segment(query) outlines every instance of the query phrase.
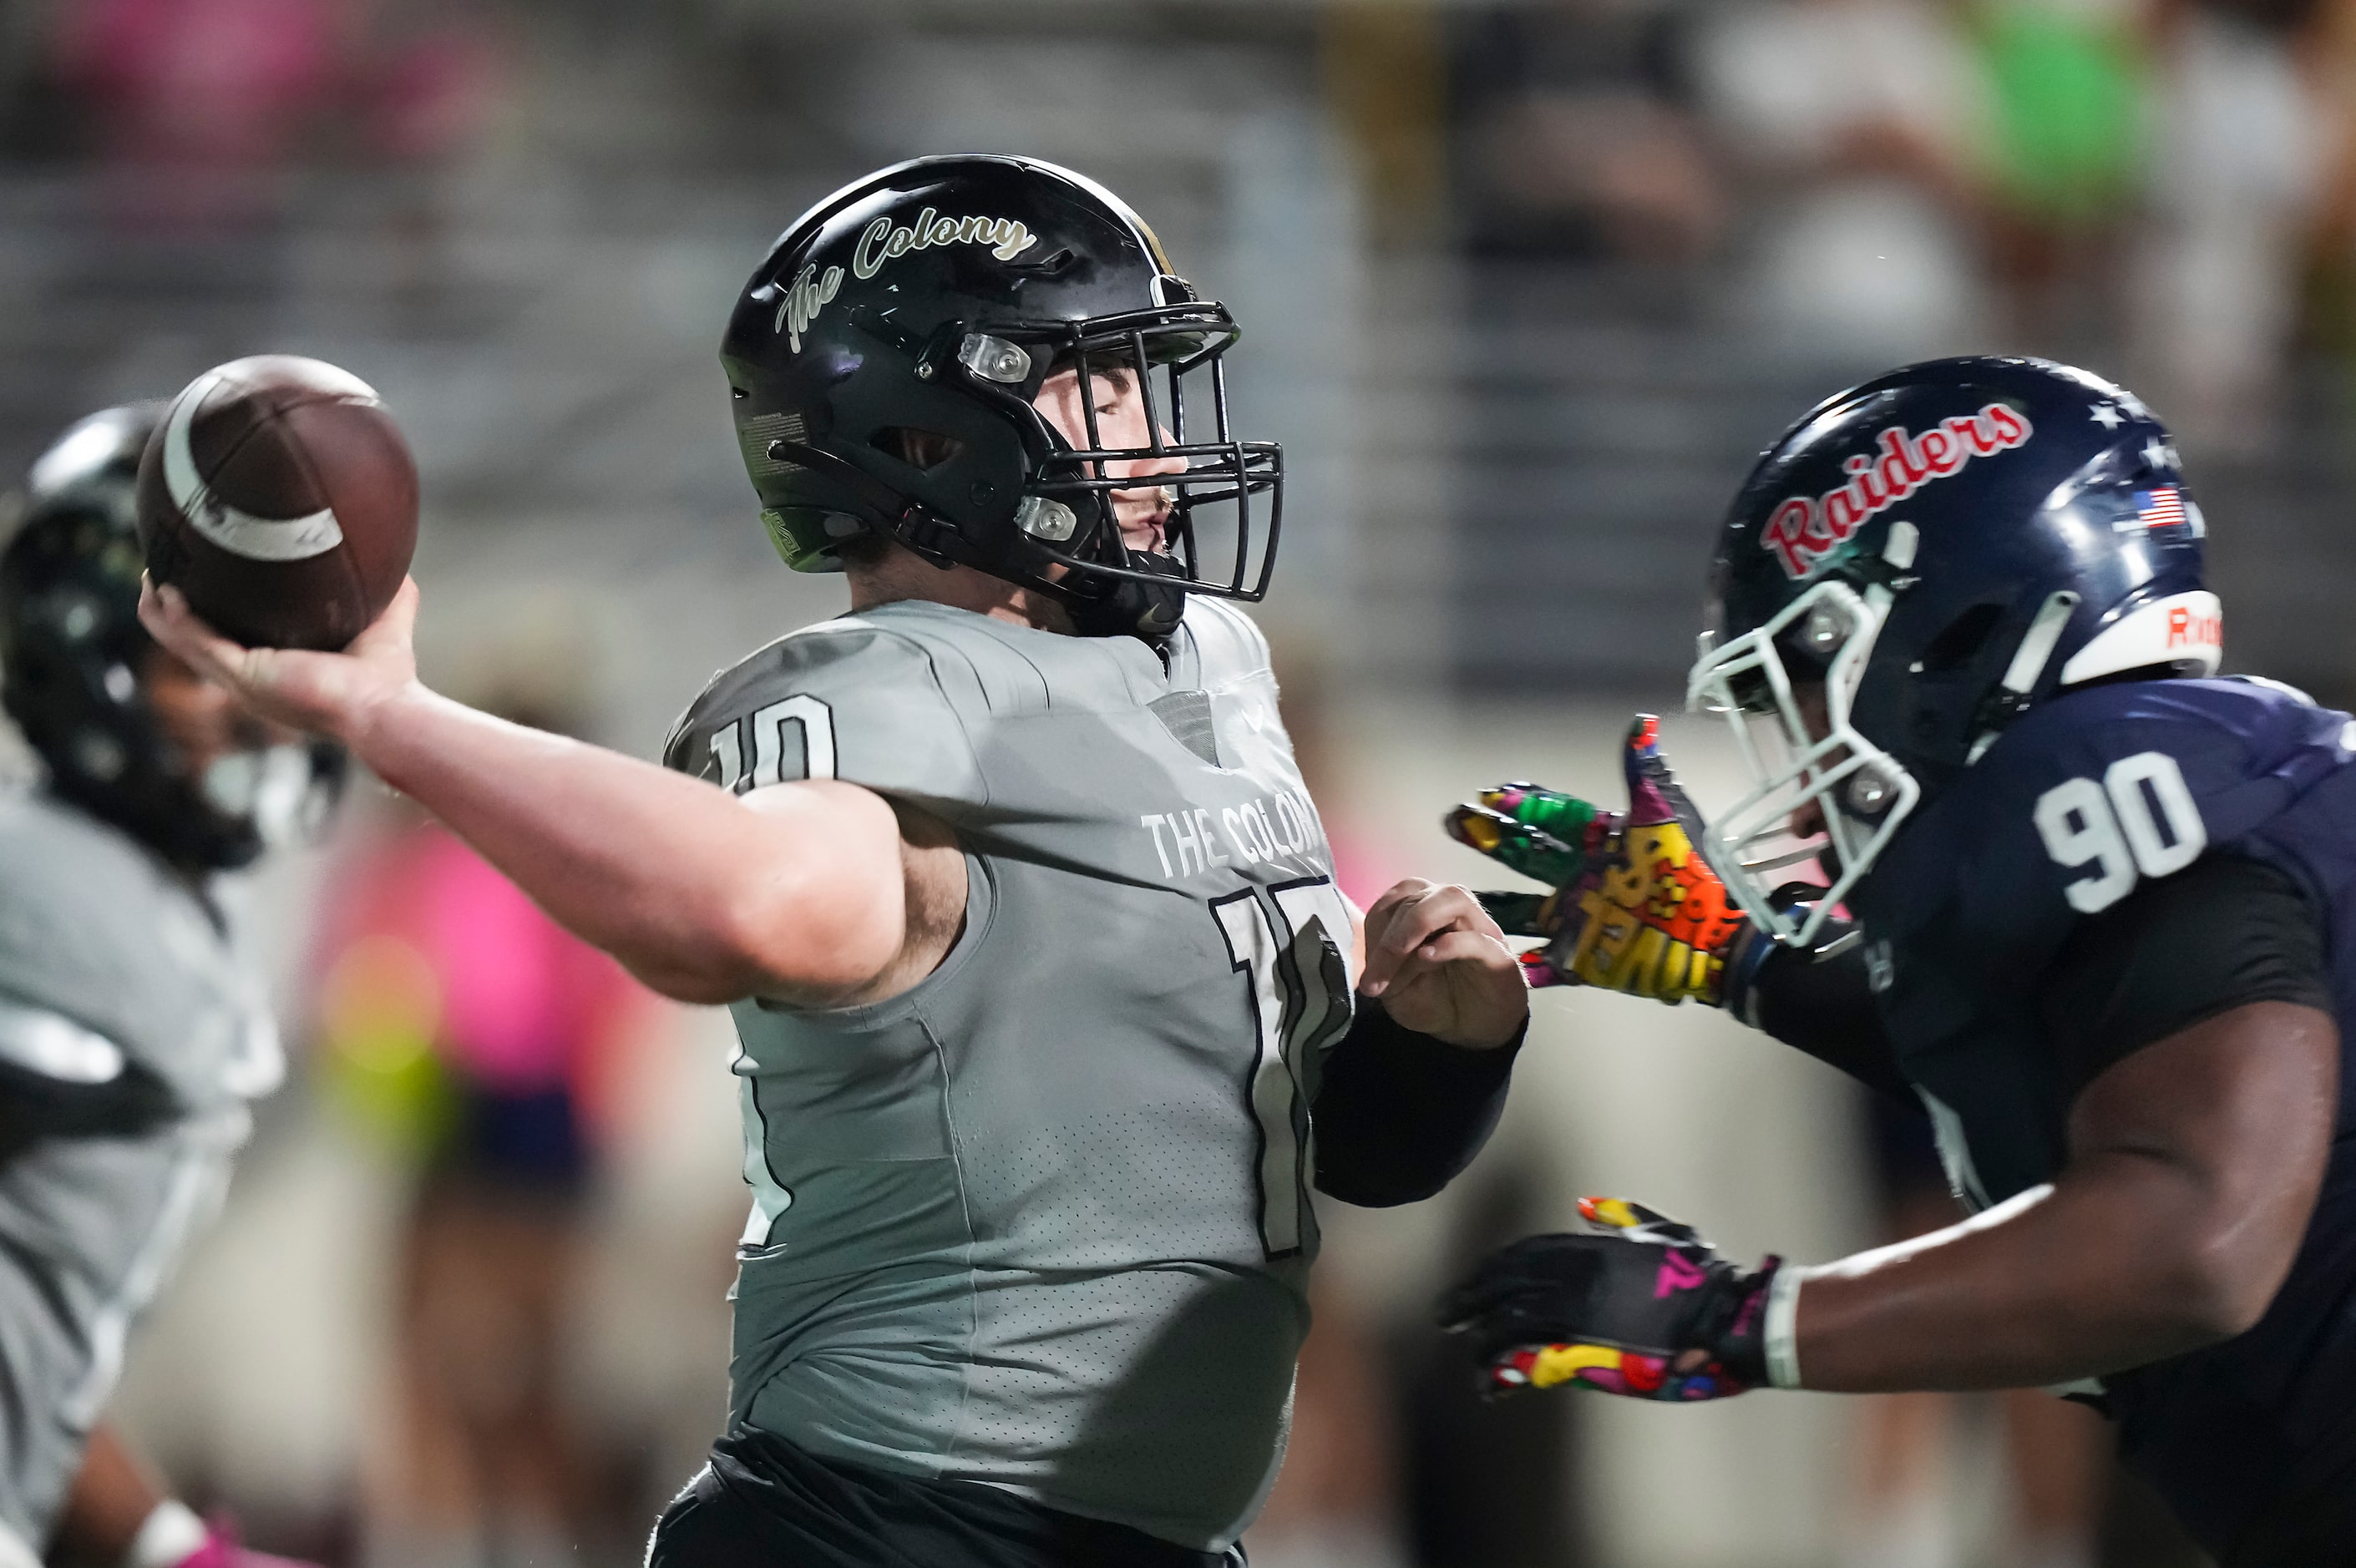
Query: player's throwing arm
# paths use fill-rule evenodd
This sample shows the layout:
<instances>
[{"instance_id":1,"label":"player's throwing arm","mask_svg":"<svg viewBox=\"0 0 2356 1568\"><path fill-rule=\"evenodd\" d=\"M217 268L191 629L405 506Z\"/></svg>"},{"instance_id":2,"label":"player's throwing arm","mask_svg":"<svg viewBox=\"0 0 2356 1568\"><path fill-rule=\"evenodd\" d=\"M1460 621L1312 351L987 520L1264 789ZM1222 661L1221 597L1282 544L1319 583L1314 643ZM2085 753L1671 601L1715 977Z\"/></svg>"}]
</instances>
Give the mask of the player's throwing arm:
<instances>
[{"instance_id":1,"label":"player's throwing arm","mask_svg":"<svg viewBox=\"0 0 2356 1568\"><path fill-rule=\"evenodd\" d=\"M417 681L412 641L418 591L406 582L384 614L340 654L240 646L210 631L173 589L149 590L141 614L158 641L231 687L259 714L338 739L392 787L419 799L578 935L612 954L651 988L683 1001L714 1004L756 994L821 999L858 992L896 957L905 933L901 841L895 816L879 795L829 780L775 786L741 798L619 753L508 723L445 699Z\"/></svg>"}]
</instances>

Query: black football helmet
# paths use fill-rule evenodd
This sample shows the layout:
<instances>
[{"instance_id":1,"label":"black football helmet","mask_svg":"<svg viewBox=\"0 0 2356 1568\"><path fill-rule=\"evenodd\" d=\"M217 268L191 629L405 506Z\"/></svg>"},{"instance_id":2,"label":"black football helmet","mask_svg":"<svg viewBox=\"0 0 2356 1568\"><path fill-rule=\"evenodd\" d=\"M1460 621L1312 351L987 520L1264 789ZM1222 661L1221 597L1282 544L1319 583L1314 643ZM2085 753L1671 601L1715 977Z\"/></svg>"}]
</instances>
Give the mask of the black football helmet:
<instances>
[{"instance_id":1,"label":"black football helmet","mask_svg":"<svg viewBox=\"0 0 2356 1568\"><path fill-rule=\"evenodd\" d=\"M102 411L71 426L35 462L17 506L21 514L0 551L0 702L45 764L48 786L61 797L134 835L177 865L224 869L249 863L267 846L299 837L317 826L337 796L345 770L341 749L326 742L263 745L221 757L198 774L163 728L145 692L142 671L155 645L136 616L144 554L135 528L135 489L140 455L165 411L162 404L139 404Z\"/></svg>"},{"instance_id":2,"label":"black football helmet","mask_svg":"<svg viewBox=\"0 0 2356 1568\"><path fill-rule=\"evenodd\" d=\"M787 229L745 285L722 347L740 443L775 548L796 571L835 571L843 541L873 529L941 566L958 562L1062 599L1083 634L1165 636L1177 624L1189 591L1257 602L1266 592L1280 521L1281 453L1276 443L1239 441L1231 434L1220 359L1240 331L1227 311L1176 275L1151 229L1120 199L1085 177L1045 163L1005 155L918 158L871 175L822 200ZM1118 368L1138 377L1151 430L1148 447L1108 447L1098 436L1097 379ZM1128 549L1114 520L1110 492L1157 485L1171 490L1166 552ZM1078 374L1088 442L1076 447L1032 405L1049 376L1068 369ZM1185 469L1145 479L1108 475L1109 464L1178 459Z\"/></svg>"},{"instance_id":3,"label":"black football helmet","mask_svg":"<svg viewBox=\"0 0 2356 1568\"><path fill-rule=\"evenodd\" d=\"M2202 582L2204 525L2168 431L2136 396L2090 373L2035 358L1960 357L1908 366L1844 392L1813 409L1764 453L1733 503L1713 563L1708 624L1689 682L1689 704L1727 713L1756 785L1710 827L1713 860L1745 912L1778 938L1807 945L1911 813L1958 777L2021 711L2067 688L2126 673L2214 675L2221 658L2222 608ZM1819 806L1835 869L1830 891L1776 889L1769 873L1816 851L1772 852L1797 808Z\"/></svg>"}]
</instances>

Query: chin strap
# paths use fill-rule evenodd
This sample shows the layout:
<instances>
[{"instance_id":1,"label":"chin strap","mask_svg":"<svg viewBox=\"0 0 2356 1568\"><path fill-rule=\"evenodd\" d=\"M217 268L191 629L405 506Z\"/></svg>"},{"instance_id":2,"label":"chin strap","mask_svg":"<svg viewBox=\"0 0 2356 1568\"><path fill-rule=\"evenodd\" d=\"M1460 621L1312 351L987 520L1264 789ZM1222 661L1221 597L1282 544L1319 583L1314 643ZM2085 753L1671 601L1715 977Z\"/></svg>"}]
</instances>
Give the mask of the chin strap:
<instances>
[{"instance_id":1,"label":"chin strap","mask_svg":"<svg viewBox=\"0 0 2356 1568\"><path fill-rule=\"evenodd\" d=\"M1044 582L1028 583L1056 594L1067 603L1076 632L1088 636L1134 635L1158 645L1174 633L1185 611L1185 574L1175 559L1157 553L1136 551L1116 543L1119 567L1176 581L1160 583L1112 578L1102 591L1087 593ZM839 481L886 519L885 531L897 542L939 568L964 560L982 571L990 568L966 560L969 552L946 548L958 538L955 529L877 478L839 456L806 443L781 440L771 443L766 452L771 460L800 464Z\"/></svg>"},{"instance_id":2,"label":"chin strap","mask_svg":"<svg viewBox=\"0 0 2356 1568\"><path fill-rule=\"evenodd\" d=\"M1111 579L1104 593L1084 597L1074 594L1068 600L1075 630L1086 636L1135 635L1158 647L1175 632L1185 612L1184 573L1179 563L1169 556L1124 549L1119 564L1129 570L1145 571L1172 581L1150 582L1129 579Z\"/></svg>"}]
</instances>

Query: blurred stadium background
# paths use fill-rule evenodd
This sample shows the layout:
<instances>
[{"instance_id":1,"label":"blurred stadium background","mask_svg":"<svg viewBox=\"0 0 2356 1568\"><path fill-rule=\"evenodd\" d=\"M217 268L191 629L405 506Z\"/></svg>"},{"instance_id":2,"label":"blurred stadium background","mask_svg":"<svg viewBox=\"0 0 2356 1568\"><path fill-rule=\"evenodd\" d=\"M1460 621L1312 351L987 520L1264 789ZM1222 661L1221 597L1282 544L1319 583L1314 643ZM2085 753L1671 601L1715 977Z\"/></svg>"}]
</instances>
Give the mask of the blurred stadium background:
<instances>
[{"instance_id":1,"label":"blurred stadium background","mask_svg":"<svg viewBox=\"0 0 2356 1568\"><path fill-rule=\"evenodd\" d=\"M841 604L838 582L788 574L763 540L728 429L712 347L744 274L802 206L872 165L925 151L1019 150L1083 168L1127 196L1248 331L1232 364L1243 421L1285 442L1295 490L1268 624L1317 793L1362 899L1395 874L1481 875L1434 824L1464 790L1518 774L1614 796L1614 737L1631 709L1680 701L1707 540L1749 457L1815 399L1888 364L1956 350L2046 352L2126 379L2174 423L2209 518L2236 667L2351 697L2350 374L2356 318L2356 2L2339 0L5 0L0 37L0 474L13 475L72 417L260 350L315 354L373 381L412 436L426 483L423 638L431 679L648 755L711 669ZM1681 1412L1587 1399L1482 1411L1423 1318L1446 1275L1503 1236L1563 1220L1581 1190L1626 1191L1697 1221L1737 1253L1828 1257L1908 1222L1858 1098L1831 1074L1708 1015L1548 995L1499 1140L1450 1196L1413 1211L1333 1214L1292 1460L1252 1548L1258 1568L1901 1568L2198 1562L2088 1462L2073 1412L2023 1423L1997 1402L1854 1402L1784 1394ZM406 1088L419 1040L329 1038L316 909L348 894L353 850L331 846L262 886L305 1074L268 1110L221 1228L177 1283L135 1356L121 1412L194 1495L237 1509L257 1542L345 1563L461 1563L477 1518L516 1514L499 1476L418 1484L403 1383L431 1370L479 1395L481 1420L572 1457L496 1561L623 1563L721 1418L729 1245L742 1213L724 1019L651 1008L599 1059L594 1180L530 1282L449 1273L419 1309L423 1124ZM1725 795L1727 757L1689 720L1669 731L1704 804ZM550 1366L550 1397L505 1389L503 1368ZM364 790L354 832L394 814Z\"/></svg>"}]
</instances>

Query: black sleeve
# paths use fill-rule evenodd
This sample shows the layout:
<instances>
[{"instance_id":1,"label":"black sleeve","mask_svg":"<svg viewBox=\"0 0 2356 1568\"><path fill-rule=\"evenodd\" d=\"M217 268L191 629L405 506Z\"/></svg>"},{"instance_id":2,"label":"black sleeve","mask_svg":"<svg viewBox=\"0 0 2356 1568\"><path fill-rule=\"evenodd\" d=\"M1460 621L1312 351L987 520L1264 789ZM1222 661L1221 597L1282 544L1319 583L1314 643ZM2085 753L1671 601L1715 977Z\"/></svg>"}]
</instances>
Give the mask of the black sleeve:
<instances>
[{"instance_id":1,"label":"black sleeve","mask_svg":"<svg viewBox=\"0 0 2356 1568\"><path fill-rule=\"evenodd\" d=\"M1328 1052L1312 1112L1315 1140L1315 1184L1321 1191L1355 1206L1388 1207L1429 1198L1465 1168L1485 1142L1502 1112L1513 1063L1525 1034L1492 1051L1464 1050L1398 1025L1378 1001L1360 998L1349 1032Z\"/></svg>"},{"instance_id":2,"label":"black sleeve","mask_svg":"<svg viewBox=\"0 0 2356 1568\"><path fill-rule=\"evenodd\" d=\"M2122 901L2081 924L2039 985L2039 1015L2071 1095L2124 1057L2207 1019L2251 1003L2276 1000L2335 1011L2320 915L2289 873L2258 859L2223 853L2207 856L2181 873L2144 883Z\"/></svg>"},{"instance_id":3,"label":"black sleeve","mask_svg":"<svg viewBox=\"0 0 2356 1568\"><path fill-rule=\"evenodd\" d=\"M1822 959L1791 948L1777 948L1765 958L1752 981L1746 1015L1762 1031L1840 1070L1876 1090L1915 1105L1916 1100L1898 1069L1869 980L1862 944L1852 944L1847 951Z\"/></svg>"}]
</instances>

